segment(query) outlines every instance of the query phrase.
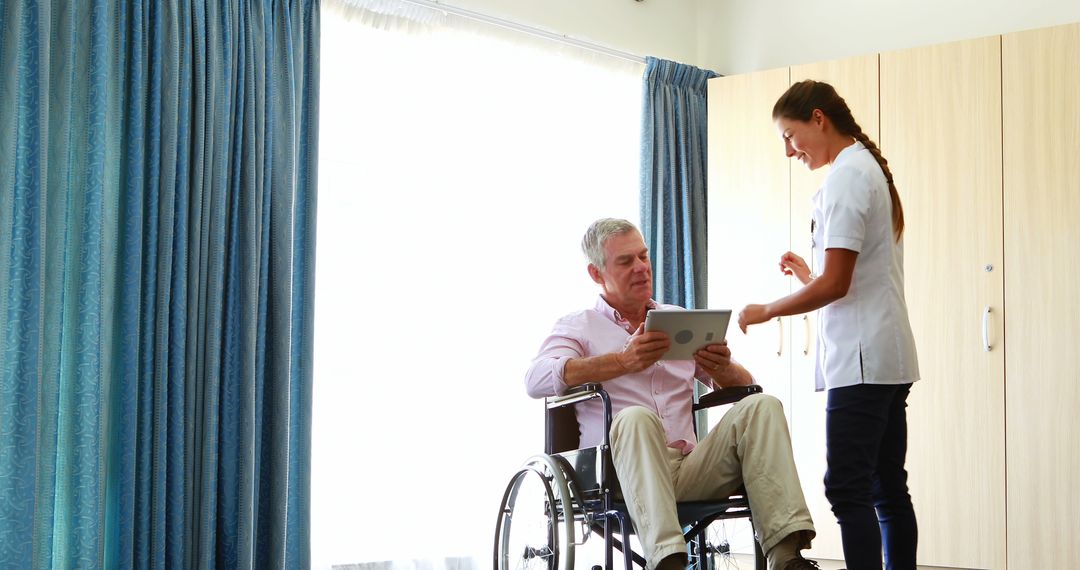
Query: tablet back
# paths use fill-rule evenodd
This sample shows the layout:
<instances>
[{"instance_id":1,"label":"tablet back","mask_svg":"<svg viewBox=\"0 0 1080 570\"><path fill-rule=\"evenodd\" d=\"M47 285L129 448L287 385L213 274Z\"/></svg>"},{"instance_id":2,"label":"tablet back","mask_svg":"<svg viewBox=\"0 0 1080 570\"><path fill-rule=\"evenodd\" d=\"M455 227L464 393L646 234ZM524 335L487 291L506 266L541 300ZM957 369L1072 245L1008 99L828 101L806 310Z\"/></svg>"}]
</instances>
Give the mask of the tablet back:
<instances>
[{"instance_id":1,"label":"tablet back","mask_svg":"<svg viewBox=\"0 0 1080 570\"><path fill-rule=\"evenodd\" d=\"M732 310L658 310L650 310L646 315L645 326L646 331L660 330L666 332L671 339L671 346L660 360L682 360L693 359L693 355L697 350L706 345L724 341Z\"/></svg>"}]
</instances>

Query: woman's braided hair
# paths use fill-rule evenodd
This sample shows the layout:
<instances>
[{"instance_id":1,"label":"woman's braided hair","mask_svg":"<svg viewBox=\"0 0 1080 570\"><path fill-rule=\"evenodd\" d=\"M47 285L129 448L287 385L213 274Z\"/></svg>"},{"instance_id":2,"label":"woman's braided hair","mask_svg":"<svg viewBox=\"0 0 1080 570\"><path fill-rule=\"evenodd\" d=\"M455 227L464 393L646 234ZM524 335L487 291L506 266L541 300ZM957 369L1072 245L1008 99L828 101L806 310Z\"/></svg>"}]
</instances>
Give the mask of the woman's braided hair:
<instances>
[{"instance_id":1,"label":"woman's braided hair","mask_svg":"<svg viewBox=\"0 0 1080 570\"><path fill-rule=\"evenodd\" d=\"M892 224L895 238L898 242L904 230L904 218L902 205L887 162L874 142L866 135L855 121L849 108L844 100L830 84L812 80L805 80L792 85L775 103L772 113L773 120L781 118L806 122L810 121L815 109L820 110L831 122L839 134L854 137L868 149L879 165L887 181L892 205Z\"/></svg>"}]
</instances>

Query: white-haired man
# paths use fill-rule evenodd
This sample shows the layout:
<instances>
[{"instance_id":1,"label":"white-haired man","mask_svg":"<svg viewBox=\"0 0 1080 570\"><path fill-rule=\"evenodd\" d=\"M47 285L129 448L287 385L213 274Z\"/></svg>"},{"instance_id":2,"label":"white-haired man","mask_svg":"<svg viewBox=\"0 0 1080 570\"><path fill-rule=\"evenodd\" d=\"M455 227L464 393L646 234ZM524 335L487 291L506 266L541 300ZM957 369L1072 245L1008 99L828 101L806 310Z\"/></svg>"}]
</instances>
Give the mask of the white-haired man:
<instances>
[{"instance_id":1,"label":"white-haired man","mask_svg":"<svg viewBox=\"0 0 1080 570\"><path fill-rule=\"evenodd\" d=\"M613 419L610 434L615 470L650 569L683 569L687 563L686 546L676 514L675 500L699 500L725 497L745 486L762 546L772 570L799 570L818 567L802 557L799 551L808 547L815 533L796 473L787 425L779 400L759 393L736 403L702 442L697 442L692 419L692 392L695 379L713 387L753 384L752 374L732 359L726 343L711 344L698 351L692 361L659 361L671 342L664 332L644 332L645 313L654 308L676 308L652 300L652 268L647 247L637 227L624 220L605 218L591 224L581 244L589 261L588 274L602 289L595 306L559 319L526 373L527 394L536 398L560 395L571 387L591 382L602 382L611 399ZM598 445L602 441L603 413L601 401L591 399L576 406L582 446Z\"/></svg>"}]
</instances>

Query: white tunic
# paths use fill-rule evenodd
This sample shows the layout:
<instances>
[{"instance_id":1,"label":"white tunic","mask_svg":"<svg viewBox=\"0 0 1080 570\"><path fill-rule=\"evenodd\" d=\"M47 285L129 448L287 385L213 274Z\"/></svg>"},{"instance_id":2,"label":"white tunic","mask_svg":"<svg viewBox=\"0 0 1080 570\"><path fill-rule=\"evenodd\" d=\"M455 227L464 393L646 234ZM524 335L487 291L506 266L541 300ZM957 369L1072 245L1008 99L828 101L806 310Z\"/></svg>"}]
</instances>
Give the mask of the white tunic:
<instances>
[{"instance_id":1,"label":"white tunic","mask_svg":"<svg viewBox=\"0 0 1080 570\"><path fill-rule=\"evenodd\" d=\"M903 244L894 239L891 217L892 208L887 182L879 165L862 143L857 142L839 152L822 187L813 197L812 252L814 266L820 272L824 265L825 249L841 248L858 252L851 284L846 296L819 310L816 373L817 391L860 384L903 384L919 380L916 350L904 296Z\"/></svg>"}]
</instances>

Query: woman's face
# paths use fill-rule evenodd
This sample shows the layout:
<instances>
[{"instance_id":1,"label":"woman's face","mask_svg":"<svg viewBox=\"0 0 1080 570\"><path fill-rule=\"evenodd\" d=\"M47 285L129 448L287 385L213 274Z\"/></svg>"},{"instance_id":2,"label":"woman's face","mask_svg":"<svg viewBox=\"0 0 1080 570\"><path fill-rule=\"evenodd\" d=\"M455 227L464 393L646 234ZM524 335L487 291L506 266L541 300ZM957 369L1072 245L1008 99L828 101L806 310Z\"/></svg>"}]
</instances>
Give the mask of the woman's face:
<instances>
[{"instance_id":1,"label":"woman's face","mask_svg":"<svg viewBox=\"0 0 1080 570\"><path fill-rule=\"evenodd\" d=\"M803 163L810 170L815 170L829 163L831 158L828 156L826 140L823 129L823 117L820 111L815 110L809 121L799 121L781 117L776 120L776 127L785 145L785 152L787 157L796 159Z\"/></svg>"}]
</instances>

